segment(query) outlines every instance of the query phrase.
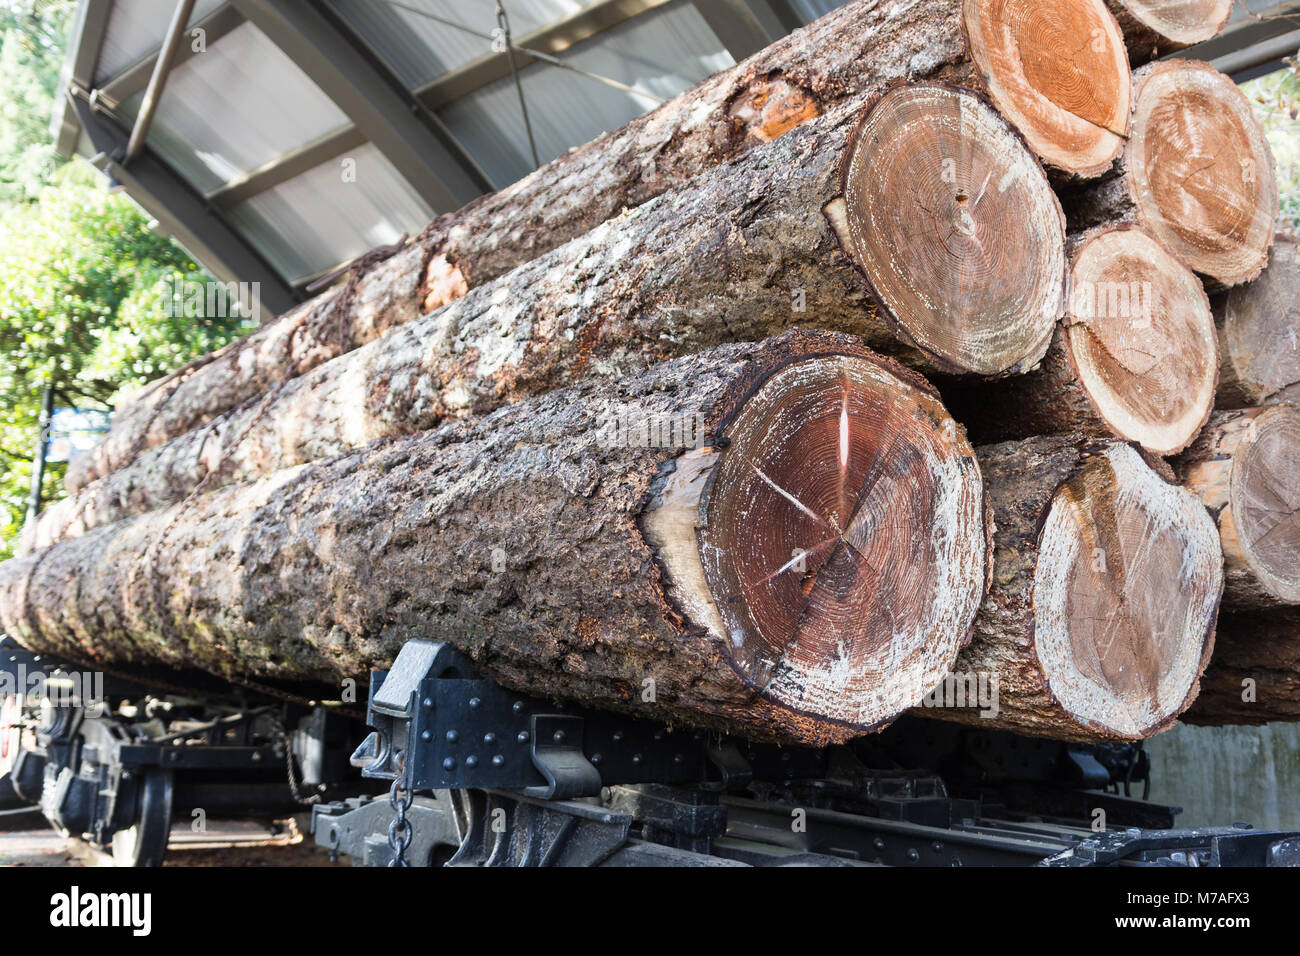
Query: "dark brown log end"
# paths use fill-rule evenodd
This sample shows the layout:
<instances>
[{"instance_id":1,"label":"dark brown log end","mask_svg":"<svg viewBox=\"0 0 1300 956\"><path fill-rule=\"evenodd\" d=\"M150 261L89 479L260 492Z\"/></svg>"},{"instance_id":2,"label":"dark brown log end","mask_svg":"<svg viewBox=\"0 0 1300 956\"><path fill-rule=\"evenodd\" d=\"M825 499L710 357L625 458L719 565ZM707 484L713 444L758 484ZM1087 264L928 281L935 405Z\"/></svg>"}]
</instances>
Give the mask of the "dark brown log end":
<instances>
[{"instance_id":1,"label":"dark brown log end","mask_svg":"<svg viewBox=\"0 0 1300 956\"><path fill-rule=\"evenodd\" d=\"M864 273L897 332L944 367L964 374L995 375L1031 366L1042 357L1060 313L1064 270L1064 218L1044 173L1016 133L978 96L943 84L927 83L895 87L868 108L842 163L843 206L826 210L845 248Z\"/></svg>"},{"instance_id":2,"label":"dark brown log end","mask_svg":"<svg viewBox=\"0 0 1300 956\"><path fill-rule=\"evenodd\" d=\"M856 356L830 356L789 364L769 377L725 428L728 441L701 502L700 554L705 579L715 600L731 664L745 682L769 700L824 721L865 730L878 728L918 701L945 676L966 640L985 589L988 542L982 481L970 445L932 392L910 384L879 362Z\"/></svg>"},{"instance_id":3,"label":"dark brown log end","mask_svg":"<svg viewBox=\"0 0 1300 956\"><path fill-rule=\"evenodd\" d=\"M1077 721L1108 736L1139 739L1165 728L1194 698L1199 675L1208 660L1222 584L1222 559L1217 529L1196 497L1158 477L1131 446L1116 444L1089 459L1055 495L1043 525L1034 582L1035 650L1052 695Z\"/></svg>"},{"instance_id":4,"label":"dark brown log end","mask_svg":"<svg viewBox=\"0 0 1300 956\"><path fill-rule=\"evenodd\" d=\"M1218 303L1222 332L1224 377L1233 381L1239 396L1248 405L1257 404L1300 382L1300 240L1290 235L1279 235L1270 255L1269 265L1254 282L1231 289Z\"/></svg>"},{"instance_id":5,"label":"dark brown log end","mask_svg":"<svg viewBox=\"0 0 1300 956\"><path fill-rule=\"evenodd\" d=\"M1204 62L1173 60L1149 64L1135 73L1133 122L1124 160L1128 175L1128 188L1140 222L1189 267L1227 287L1248 281L1261 274L1272 240L1279 199L1272 155L1250 104L1231 79Z\"/></svg>"},{"instance_id":6,"label":"dark brown log end","mask_svg":"<svg viewBox=\"0 0 1300 956\"><path fill-rule=\"evenodd\" d=\"M1131 106L1131 79L1127 54L1118 24L1101 0L964 0L963 14L971 55L997 108L1024 136L1031 149L1049 166L1071 176L1090 178L1105 172L1122 150Z\"/></svg>"},{"instance_id":7,"label":"dark brown log end","mask_svg":"<svg viewBox=\"0 0 1300 956\"><path fill-rule=\"evenodd\" d=\"M1084 237L1074 249L1065 348L1082 387L1101 418L1114 433L1159 455L1172 455L1185 448L1205 423L1213 406L1218 369L1218 345L1212 312L1200 280L1143 230L1130 227L1104 228Z\"/></svg>"},{"instance_id":8,"label":"dark brown log end","mask_svg":"<svg viewBox=\"0 0 1300 956\"><path fill-rule=\"evenodd\" d=\"M1229 491L1229 504L1238 552L1270 596L1280 603L1300 605L1300 406L1283 404L1267 408L1251 420L1252 424L1234 456Z\"/></svg>"}]
</instances>

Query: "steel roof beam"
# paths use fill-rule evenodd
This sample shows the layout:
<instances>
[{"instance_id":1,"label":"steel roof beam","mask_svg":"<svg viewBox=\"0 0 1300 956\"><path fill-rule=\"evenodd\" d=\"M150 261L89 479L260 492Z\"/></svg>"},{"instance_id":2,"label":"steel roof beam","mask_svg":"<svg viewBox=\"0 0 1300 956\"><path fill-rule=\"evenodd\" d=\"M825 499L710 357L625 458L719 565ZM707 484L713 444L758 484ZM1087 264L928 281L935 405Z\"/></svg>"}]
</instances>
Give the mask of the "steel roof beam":
<instances>
[{"instance_id":1,"label":"steel roof beam","mask_svg":"<svg viewBox=\"0 0 1300 956\"><path fill-rule=\"evenodd\" d=\"M97 151L107 158L110 173L143 208L219 281L259 283L260 320L285 311L299 300L292 288L249 243L217 214L192 187L162 162L146 147L129 167L122 165L128 139L127 134L107 116L94 110L85 98L69 94L79 121Z\"/></svg>"},{"instance_id":2,"label":"steel roof beam","mask_svg":"<svg viewBox=\"0 0 1300 956\"><path fill-rule=\"evenodd\" d=\"M110 107L115 108L135 94L145 89L154 70L159 53L156 49L107 81L98 91L100 100ZM202 29L205 46L216 42L247 21L237 10L227 4L216 9L191 27L189 33ZM197 55L192 44L181 44L176 50L172 64L173 69Z\"/></svg>"},{"instance_id":3,"label":"steel roof beam","mask_svg":"<svg viewBox=\"0 0 1300 956\"><path fill-rule=\"evenodd\" d=\"M76 8L64 70L67 84L88 92L93 85L95 68L106 29L113 10L113 0L104 0L98 3L82 3ZM58 154L66 158L73 156L81 128L77 121L75 112L64 98L59 97L60 105L51 120L51 131L55 138Z\"/></svg>"},{"instance_id":4,"label":"steel roof beam","mask_svg":"<svg viewBox=\"0 0 1300 956\"><path fill-rule=\"evenodd\" d=\"M124 164L129 165L142 151L179 47L195 5L195 0L178 0L156 60L127 144Z\"/></svg>"},{"instance_id":5,"label":"steel roof beam","mask_svg":"<svg viewBox=\"0 0 1300 956\"><path fill-rule=\"evenodd\" d=\"M526 34L513 37L517 67L522 67L539 61L528 56L524 48L555 55L606 30L619 25L654 8L667 4L670 0L597 0L571 15ZM466 95L511 75L509 59L505 52L491 52L482 56L416 88L412 94L429 109L436 110Z\"/></svg>"},{"instance_id":6,"label":"steel roof beam","mask_svg":"<svg viewBox=\"0 0 1300 956\"><path fill-rule=\"evenodd\" d=\"M282 50L349 118L358 131L375 146L436 212L455 210L492 187L445 131L437 131L417 117L414 102L358 46L349 33L312 3L301 0L232 0L234 6Z\"/></svg>"}]
</instances>

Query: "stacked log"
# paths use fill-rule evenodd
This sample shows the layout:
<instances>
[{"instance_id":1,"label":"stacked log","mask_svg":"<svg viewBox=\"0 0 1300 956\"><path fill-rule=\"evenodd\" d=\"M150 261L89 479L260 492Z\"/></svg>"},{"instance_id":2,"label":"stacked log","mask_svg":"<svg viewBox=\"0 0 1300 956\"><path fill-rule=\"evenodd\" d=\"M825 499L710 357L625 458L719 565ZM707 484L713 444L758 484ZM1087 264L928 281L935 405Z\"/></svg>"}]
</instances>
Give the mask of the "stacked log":
<instances>
[{"instance_id":1,"label":"stacked log","mask_svg":"<svg viewBox=\"0 0 1300 956\"><path fill-rule=\"evenodd\" d=\"M1130 105L1128 67L1119 28L1099 0L856 0L619 129L567 153L508 188L436 220L410 245L363 262L370 271L285 316L206 361L178 371L120 406L106 441L68 467L67 488L74 492L132 460L141 452L190 431L275 386L504 275L617 216L813 119L901 79L948 78L986 93L1049 167L1065 177L1099 175L1120 150Z\"/></svg>"},{"instance_id":2,"label":"stacked log","mask_svg":"<svg viewBox=\"0 0 1300 956\"><path fill-rule=\"evenodd\" d=\"M1166 251L1149 233L1133 225L1106 225L1071 238L1067 312L1042 363L1030 374L979 388L955 386L945 391L949 405L968 423L973 441L988 442L1071 432L1133 441L1157 455L1173 455L1187 446L1205 423L1214 404L1219 362L1216 331L1210 305L1200 280Z\"/></svg>"},{"instance_id":3,"label":"stacked log","mask_svg":"<svg viewBox=\"0 0 1300 956\"><path fill-rule=\"evenodd\" d=\"M1198 678L1210 657L1222 579L1221 551L1214 524L1194 496L1158 475L1132 446L1114 441L1095 443L1073 436L1055 436L977 448L995 520L993 586L977 617L972 642L959 656L954 678L983 680L991 686L992 703L978 708L943 699L918 711L926 716L1064 740L1141 739L1168 728L1196 696Z\"/></svg>"},{"instance_id":4,"label":"stacked log","mask_svg":"<svg viewBox=\"0 0 1300 956\"><path fill-rule=\"evenodd\" d=\"M193 666L239 681L332 682L387 665L406 639L446 640L471 656L485 675L517 690L747 737L821 746L879 729L906 711L1064 740L1137 740L1168 728L1191 703L1214 644L1220 596L1238 618L1300 601L1293 495L1299 411L1281 403L1288 373L1253 360L1295 329L1275 314L1291 267L1282 247L1264 276L1276 199L1269 150L1232 83L1202 64L1155 62L1130 75L1156 30L1160 50L1221 25L1221 4L1086 0L859 0L630 124L433 224L412 243L374 251L335 288L240 343L149 388L122 409L106 442L74 470L71 495L25 531L28 554L0 566L0 623L32 649L93 664ZM926 704L927 696L962 674L992 682L994 711Z\"/></svg>"},{"instance_id":5,"label":"stacked log","mask_svg":"<svg viewBox=\"0 0 1300 956\"><path fill-rule=\"evenodd\" d=\"M1272 249L1268 266L1256 280L1217 296L1213 304L1218 326L1222 360L1217 402L1222 408L1241 408L1279 400L1300 403L1300 238L1280 233Z\"/></svg>"},{"instance_id":6,"label":"stacked log","mask_svg":"<svg viewBox=\"0 0 1300 956\"><path fill-rule=\"evenodd\" d=\"M616 377L674 356L731 340L755 340L806 323L859 334L870 346L920 368L981 375L1008 374L1033 365L1042 356L1059 313L1065 269L1064 222L1049 180L1015 133L982 99L944 83L899 85L875 100L865 113L842 107L532 262L401 329L287 382L254 401L147 453L52 508L31 529L24 543L33 548L182 499L199 487L218 487L345 451L377 439L432 428L446 418L474 414L593 375ZM923 207L902 184L923 188L933 198ZM946 234L934 231L936 215L952 225ZM889 160L898 180L880 175Z\"/></svg>"},{"instance_id":7,"label":"stacked log","mask_svg":"<svg viewBox=\"0 0 1300 956\"><path fill-rule=\"evenodd\" d=\"M980 470L964 437L925 381L843 336L793 334L759 346L729 345L655 367L616 384L590 382L494 413L197 498L0 565L0 621L28 647L77 659L190 665L288 679L337 680L389 662L405 640L416 637L451 641L507 686L764 738L822 745L887 724L944 675L964 642L986 586L988 537ZM627 438L648 425L664 443Z\"/></svg>"},{"instance_id":8,"label":"stacked log","mask_svg":"<svg viewBox=\"0 0 1300 956\"><path fill-rule=\"evenodd\" d=\"M1242 724L1257 725L1278 721L1287 722L1300 721L1300 611L1289 609L1284 611L1263 613L1253 612L1225 615L1220 619L1216 651L1201 681L1201 694L1182 719L1189 723L1208 725Z\"/></svg>"},{"instance_id":9,"label":"stacked log","mask_svg":"<svg viewBox=\"0 0 1300 956\"><path fill-rule=\"evenodd\" d=\"M1280 404L1266 407L1216 412L1199 439L1176 464L1184 484L1199 496L1217 519L1223 543L1225 566L1225 606L1254 609L1300 604L1300 406Z\"/></svg>"},{"instance_id":10,"label":"stacked log","mask_svg":"<svg viewBox=\"0 0 1300 956\"><path fill-rule=\"evenodd\" d=\"M1133 108L1127 143L1112 173L1064 197L1072 229L1128 220L1144 227L1182 262L1218 288L1234 286L1258 277L1267 259L1279 204L1273 157L1248 100L1229 79L1207 63L1178 59L1147 64L1133 73Z\"/></svg>"},{"instance_id":11,"label":"stacked log","mask_svg":"<svg viewBox=\"0 0 1300 956\"><path fill-rule=\"evenodd\" d=\"M1136 67L1156 58L1211 39L1222 31L1232 13L1233 0L1107 0L1107 4L1121 28L1132 65Z\"/></svg>"}]
</instances>

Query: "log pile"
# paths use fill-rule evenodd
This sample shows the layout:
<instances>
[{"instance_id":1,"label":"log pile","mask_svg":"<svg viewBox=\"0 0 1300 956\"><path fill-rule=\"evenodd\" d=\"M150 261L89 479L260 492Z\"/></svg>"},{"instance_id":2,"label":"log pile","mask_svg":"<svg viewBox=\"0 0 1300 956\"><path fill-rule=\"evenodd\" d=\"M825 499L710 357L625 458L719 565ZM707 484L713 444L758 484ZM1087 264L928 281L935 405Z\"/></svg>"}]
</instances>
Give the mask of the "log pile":
<instances>
[{"instance_id":1,"label":"log pile","mask_svg":"<svg viewBox=\"0 0 1300 956\"><path fill-rule=\"evenodd\" d=\"M562 156L510 187L433 222L409 244L352 281L303 305L256 334L153 384L118 409L112 431L96 449L68 467L67 488L73 492L135 458L142 451L183 434L309 369L415 319L579 237L628 208L637 207L803 123L903 79L950 78L973 89L985 89L1035 150L1065 175L1099 173L1118 152L1129 105L1129 77L1119 30L1098 0L855 0L625 126ZM1076 36L1096 37L1088 46L1065 42Z\"/></svg>"},{"instance_id":2,"label":"log pile","mask_svg":"<svg viewBox=\"0 0 1300 956\"><path fill-rule=\"evenodd\" d=\"M1279 204L1273 157L1249 102L1230 79L1205 63L1179 59L1150 63L1133 74L1133 96L1128 138L1112 172L1073 191L1065 200L1071 225L1079 228L1130 220L1146 229L1177 258L1217 288L1231 287L1258 277L1267 260Z\"/></svg>"},{"instance_id":3,"label":"log pile","mask_svg":"<svg viewBox=\"0 0 1300 956\"><path fill-rule=\"evenodd\" d=\"M120 407L104 443L69 470L69 494L24 529L23 555L0 566L0 623L29 648L87 663L198 667L229 679L327 684L386 665L410 637L446 640L472 656L484 674L522 691L758 739L824 745L874 731L906 712L1072 741L1144 739L1178 720L1296 719L1295 614L1300 601L1300 409L1284 403L1297 380L1295 243L1273 240L1273 159L1243 97L1206 64L1147 59L1217 32L1227 15L1221 0L857 0L508 188L434 222L413 242L371 253L333 288L244 340L149 387ZM994 689L992 713L934 697L962 674ZM1226 692L1254 668L1268 688L1268 705L1243 713Z\"/></svg>"}]
</instances>

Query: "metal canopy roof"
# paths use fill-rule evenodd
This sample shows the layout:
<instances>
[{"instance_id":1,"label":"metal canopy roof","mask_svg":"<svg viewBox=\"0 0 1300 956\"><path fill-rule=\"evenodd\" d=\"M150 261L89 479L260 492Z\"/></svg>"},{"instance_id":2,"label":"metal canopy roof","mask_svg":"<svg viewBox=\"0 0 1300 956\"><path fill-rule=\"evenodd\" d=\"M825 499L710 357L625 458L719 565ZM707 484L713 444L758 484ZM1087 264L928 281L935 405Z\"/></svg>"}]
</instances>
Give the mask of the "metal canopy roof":
<instances>
[{"instance_id":1,"label":"metal canopy roof","mask_svg":"<svg viewBox=\"0 0 1300 956\"><path fill-rule=\"evenodd\" d=\"M305 297L305 286L375 246L418 232L436 213L452 211L484 192L502 188L572 147L620 125L846 0L501 0L507 20L499 21L497 0L81 0L64 73L68 95L53 120L60 153L90 156L220 281L260 282L262 307L274 314ZM1224 35L1183 54L1209 60L1241 80L1277 68L1300 44L1300 19L1277 19L1279 12L1300 12L1300 0L1244 0Z\"/></svg>"}]
</instances>

